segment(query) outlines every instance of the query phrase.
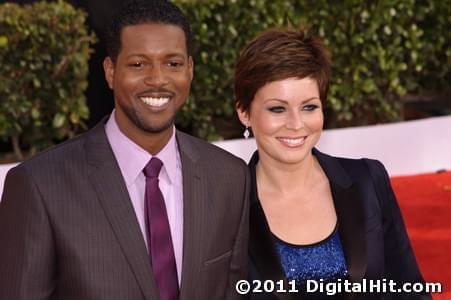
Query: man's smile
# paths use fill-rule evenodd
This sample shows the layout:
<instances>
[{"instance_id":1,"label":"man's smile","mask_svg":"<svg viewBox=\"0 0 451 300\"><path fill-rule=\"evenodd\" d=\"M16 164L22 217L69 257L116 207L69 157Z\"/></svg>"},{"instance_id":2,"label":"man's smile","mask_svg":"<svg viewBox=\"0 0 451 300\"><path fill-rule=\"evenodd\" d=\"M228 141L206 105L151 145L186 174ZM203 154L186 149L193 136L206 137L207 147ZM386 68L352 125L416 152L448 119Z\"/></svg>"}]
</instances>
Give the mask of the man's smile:
<instances>
[{"instance_id":1,"label":"man's smile","mask_svg":"<svg viewBox=\"0 0 451 300\"><path fill-rule=\"evenodd\" d=\"M168 103L170 99L170 97L154 97L142 96L138 98L146 104L152 106L157 107L161 107Z\"/></svg>"}]
</instances>

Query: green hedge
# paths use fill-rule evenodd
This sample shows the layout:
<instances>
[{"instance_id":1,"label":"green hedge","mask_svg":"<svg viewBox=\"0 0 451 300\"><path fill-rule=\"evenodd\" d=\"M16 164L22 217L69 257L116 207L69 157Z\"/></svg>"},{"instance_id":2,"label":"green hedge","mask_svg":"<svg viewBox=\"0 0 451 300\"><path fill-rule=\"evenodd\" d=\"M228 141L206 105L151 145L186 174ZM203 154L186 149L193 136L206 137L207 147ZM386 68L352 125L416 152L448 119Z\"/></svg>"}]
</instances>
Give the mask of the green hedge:
<instances>
[{"instance_id":1,"label":"green hedge","mask_svg":"<svg viewBox=\"0 0 451 300\"><path fill-rule=\"evenodd\" d=\"M419 94L449 89L451 80L451 1L423 1L405 0L363 1L351 0L337 1L315 0L289 0L267 1L260 0L184 1L174 1L185 10L191 22L195 36L195 77L190 100L178 120L180 126L198 136L212 140L222 138L238 137L240 128L234 116L233 97L233 74L236 57L245 44L259 32L269 27L287 24L306 27L323 37L331 50L333 61L333 78L328 100L327 115L327 127L335 127L370 124L400 120L400 99L407 94Z\"/></svg>"},{"instance_id":2,"label":"green hedge","mask_svg":"<svg viewBox=\"0 0 451 300\"><path fill-rule=\"evenodd\" d=\"M407 94L419 95L449 89L451 80L451 1L380 0L372 1L280 0L276 1L254 0L218 0L192 1L175 0L187 14L193 27L194 43L195 77L189 102L183 109L178 120L179 126L197 136L210 140L239 137L242 129L235 115L233 103L233 81L234 65L239 51L259 32L270 27L290 24L309 28L323 37L331 49L333 60L333 79L327 106L327 127L372 124L400 119L400 99ZM12 140L17 154L21 148L40 149L55 141L72 136L89 114L83 93L87 86L88 59L91 50L89 45L95 38L85 27L85 14L62 1L21 6L10 4L0 4L0 137L5 140Z\"/></svg>"},{"instance_id":3,"label":"green hedge","mask_svg":"<svg viewBox=\"0 0 451 300\"><path fill-rule=\"evenodd\" d=\"M88 62L90 54L90 43L95 42L95 36L88 33L85 23L86 15L83 11L75 9L70 5L60 1L51 3L39 2L30 5L0 4L0 138L11 141L18 160L48 146L53 142L72 136L88 116L88 110L84 93L87 86ZM29 153L24 153L23 149L28 149Z\"/></svg>"}]
</instances>

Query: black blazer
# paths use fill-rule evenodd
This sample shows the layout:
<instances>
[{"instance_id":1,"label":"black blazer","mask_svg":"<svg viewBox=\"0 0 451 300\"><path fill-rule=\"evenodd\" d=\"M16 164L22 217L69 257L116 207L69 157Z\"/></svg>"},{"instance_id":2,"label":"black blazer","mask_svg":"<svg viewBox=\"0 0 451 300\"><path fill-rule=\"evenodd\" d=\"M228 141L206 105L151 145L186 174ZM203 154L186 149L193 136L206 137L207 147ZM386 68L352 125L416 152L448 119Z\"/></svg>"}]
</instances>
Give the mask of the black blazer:
<instances>
[{"instance_id":1,"label":"black blazer","mask_svg":"<svg viewBox=\"0 0 451 300\"><path fill-rule=\"evenodd\" d=\"M363 279L391 279L400 284L404 282L424 282L416 262L406 231L398 204L390 184L388 175L384 167L379 161L366 159L350 159L333 157L322 153L314 148L313 153L319 162L329 180L339 225L339 232L348 268L350 282L359 282ZM269 227L260 203L258 199L255 168L259 158L257 150L249 163L251 176L250 242L249 246L250 260L250 280L287 280L280 264ZM342 297L348 299L431 299L430 295L370 294L348 294ZM302 299L299 295L291 293L251 293L251 299Z\"/></svg>"}]
</instances>

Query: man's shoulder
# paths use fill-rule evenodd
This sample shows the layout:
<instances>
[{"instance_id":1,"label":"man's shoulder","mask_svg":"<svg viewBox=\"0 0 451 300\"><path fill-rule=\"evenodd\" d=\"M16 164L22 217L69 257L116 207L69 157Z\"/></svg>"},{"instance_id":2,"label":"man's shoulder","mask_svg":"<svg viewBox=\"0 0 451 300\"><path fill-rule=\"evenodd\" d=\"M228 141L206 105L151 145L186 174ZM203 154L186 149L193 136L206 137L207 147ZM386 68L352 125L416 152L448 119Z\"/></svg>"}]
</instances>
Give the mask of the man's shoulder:
<instances>
[{"instance_id":1,"label":"man's shoulder","mask_svg":"<svg viewBox=\"0 0 451 300\"><path fill-rule=\"evenodd\" d=\"M78 164L84 160L80 159L84 156L84 144L86 139L89 135L89 131L56 145L52 146L28 159L19 164L19 166L28 170L40 170L45 171L51 168L56 166L65 165L73 163Z\"/></svg>"},{"instance_id":2,"label":"man's shoulder","mask_svg":"<svg viewBox=\"0 0 451 300\"><path fill-rule=\"evenodd\" d=\"M223 149L213 144L201 139L187 134L179 131L177 131L177 136L180 150L184 152L197 152L201 159L208 162L210 164L229 164L236 165L242 167L247 167L245 163L242 159Z\"/></svg>"}]
</instances>

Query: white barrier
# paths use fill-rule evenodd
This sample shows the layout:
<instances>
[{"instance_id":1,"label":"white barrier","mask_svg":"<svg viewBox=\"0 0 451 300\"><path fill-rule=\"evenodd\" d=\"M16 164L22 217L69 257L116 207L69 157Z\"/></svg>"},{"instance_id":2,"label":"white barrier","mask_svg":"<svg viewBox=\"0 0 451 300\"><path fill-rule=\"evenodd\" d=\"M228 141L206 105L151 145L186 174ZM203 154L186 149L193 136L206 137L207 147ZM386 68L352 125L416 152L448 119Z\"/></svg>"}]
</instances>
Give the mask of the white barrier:
<instances>
[{"instance_id":1,"label":"white barrier","mask_svg":"<svg viewBox=\"0 0 451 300\"><path fill-rule=\"evenodd\" d=\"M1 202L1 197L3 190L4 182L6 175L9 170L10 169L17 165L17 163L11 163L7 164L0 164L0 200Z\"/></svg>"},{"instance_id":2,"label":"white barrier","mask_svg":"<svg viewBox=\"0 0 451 300\"><path fill-rule=\"evenodd\" d=\"M391 176L434 172L441 169L451 170L451 116L444 116L412 121L386 124L381 125L327 130L323 132L318 145L318 149L326 153L337 156L355 158L367 157L377 159L383 162ZM213 143L247 161L248 161L256 148L255 139L237 139L217 142ZM0 165L0 195L3 189L4 179L7 171L15 164L5 165Z\"/></svg>"},{"instance_id":3,"label":"white barrier","mask_svg":"<svg viewBox=\"0 0 451 300\"><path fill-rule=\"evenodd\" d=\"M451 169L451 116L444 116L412 121L385 124L381 125L325 130L322 135L318 144L318 149L330 155L353 158L365 157L381 160L391 176L404 175L432 172L442 169ZM245 140L240 139L217 142L215 144L248 162L256 146L254 139Z\"/></svg>"}]
</instances>

